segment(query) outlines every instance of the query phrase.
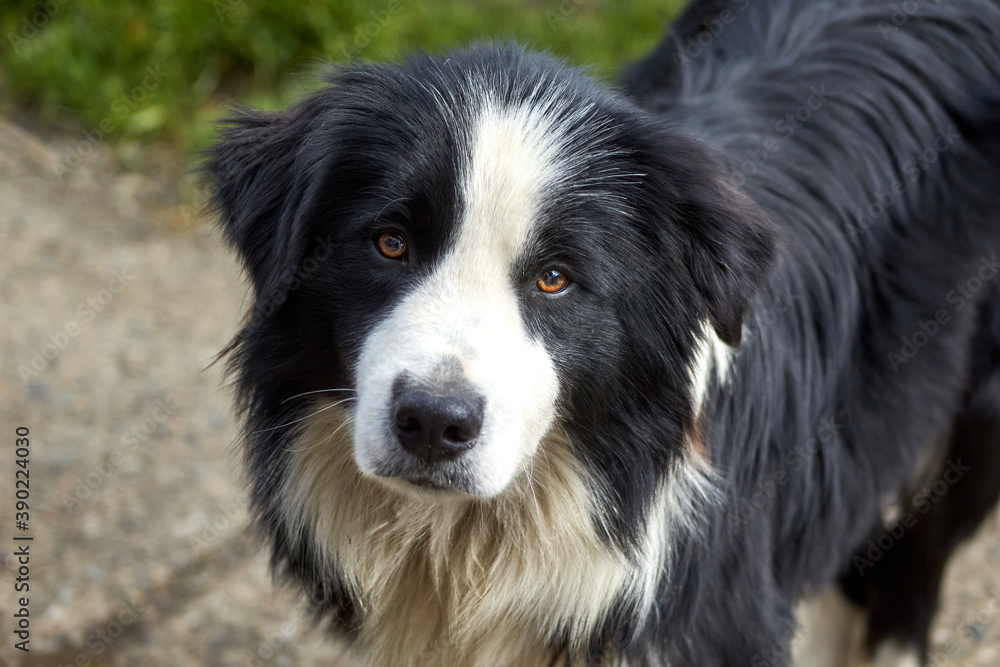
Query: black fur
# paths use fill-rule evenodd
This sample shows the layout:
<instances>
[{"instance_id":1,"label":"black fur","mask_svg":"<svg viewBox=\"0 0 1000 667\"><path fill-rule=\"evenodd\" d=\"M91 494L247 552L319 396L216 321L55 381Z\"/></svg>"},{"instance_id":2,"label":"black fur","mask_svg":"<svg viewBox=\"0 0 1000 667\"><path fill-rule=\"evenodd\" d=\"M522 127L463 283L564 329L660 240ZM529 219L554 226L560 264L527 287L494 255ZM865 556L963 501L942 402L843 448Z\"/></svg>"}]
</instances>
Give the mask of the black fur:
<instances>
[{"instance_id":1,"label":"black fur","mask_svg":"<svg viewBox=\"0 0 1000 667\"><path fill-rule=\"evenodd\" d=\"M541 242L519 269L524 276L555 255L580 283L571 306L525 300L522 313L533 335L550 341L565 393L559 398L565 426L585 466L603 481L600 526L607 541L626 551L636 547L654 492L696 424L725 496L695 520L701 529L678 542L654 612L641 627L623 604L593 636L590 662L687 665L785 664L792 609L803 595L837 582L871 612L869 645L891 638L925 651L943 565L956 544L971 534L1000 494L1000 307L993 275L973 293L969 279L990 273L1000 241L1000 7L995 0L918 2L901 23L889 0L704 0L687 10L655 53L626 72L617 95L547 57L511 48L479 47L436 58L419 54L397 65L352 65L335 70L325 88L288 110L271 114L245 111L230 122L208 160L226 239L240 253L254 287L255 306L232 347L241 409L246 420L246 460L259 524L274 546L275 567L306 586L318 612L349 632L364 620L335 573L321 571L315 554L292 545L278 514L276 490L287 468L286 446L309 402L286 398L329 387L350 387L360 344L394 299L428 271L451 241L460 204L455 187L473 73L484 73L502 98L534 101L533 83L559 81L568 106L594 104L594 114L574 132L582 141L605 119L617 129L587 150L615 149L588 173L586 192L555 193L543 216ZM700 417L689 402L688 373L700 321L708 319L722 341L740 347L724 387L714 383ZM860 573L853 556L882 531L880 504L899 495L917 522L886 557ZM406 228L419 243L407 272L372 267L372 219ZM972 468L928 515L918 512L911 485L930 456L932 481L957 457ZM451 116L438 114L434 92L451 95ZM703 45L695 56L677 54L690 40Z\"/></svg>"}]
</instances>

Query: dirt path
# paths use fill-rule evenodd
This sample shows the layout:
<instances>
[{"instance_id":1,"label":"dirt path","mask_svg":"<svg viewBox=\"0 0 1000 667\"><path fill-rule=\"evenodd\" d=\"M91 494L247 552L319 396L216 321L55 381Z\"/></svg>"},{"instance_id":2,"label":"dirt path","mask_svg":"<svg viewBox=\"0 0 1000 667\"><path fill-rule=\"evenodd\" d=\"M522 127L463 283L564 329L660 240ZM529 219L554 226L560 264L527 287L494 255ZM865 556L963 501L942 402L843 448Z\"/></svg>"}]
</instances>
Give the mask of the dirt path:
<instances>
[{"instance_id":1,"label":"dirt path","mask_svg":"<svg viewBox=\"0 0 1000 667\"><path fill-rule=\"evenodd\" d=\"M49 169L58 152L0 123L0 356L0 439L11 445L16 424L31 428L31 650L29 665L95 665L329 665L340 651L305 637L304 624L289 599L274 592L257 546L247 535L245 506L230 451L234 430L219 367L204 369L232 333L241 313L244 291L238 270L213 233L200 223L185 226L181 210L157 205L157 185L137 175L114 175L97 154L59 184ZM15 564L8 558L0 569L3 640L0 662L23 659L9 641L8 608ZM0 535L5 555L10 553L11 502L0 502ZM14 475L12 455L0 456L3 489Z\"/></svg>"},{"instance_id":2,"label":"dirt path","mask_svg":"<svg viewBox=\"0 0 1000 667\"><path fill-rule=\"evenodd\" d=\"M184 224L182 210L156 203L157 184L142 176L118 174L97 154L59 183L51 174L58 150L0 122L0 409L0 443L11 446L17 424L31 428L31 645L30 661L13 648L9 633L16 563L9 557L13 507L6 497L0 504L0 594L1 664L60 665L338 665L340 650L310 633L289 595L273 591L258 546L247 536L245 506L229 449L234 429L218 366L203 370L233 332L243 306L244 287L232 259L203 223ZM968 667L1000 664L1000 527L994 520L952 566L946 594L947 606L933 635L937 651L955 650L935 664ZM14 476L13 455L0 456L3 490Z\"/></svg>"}]
</instances>

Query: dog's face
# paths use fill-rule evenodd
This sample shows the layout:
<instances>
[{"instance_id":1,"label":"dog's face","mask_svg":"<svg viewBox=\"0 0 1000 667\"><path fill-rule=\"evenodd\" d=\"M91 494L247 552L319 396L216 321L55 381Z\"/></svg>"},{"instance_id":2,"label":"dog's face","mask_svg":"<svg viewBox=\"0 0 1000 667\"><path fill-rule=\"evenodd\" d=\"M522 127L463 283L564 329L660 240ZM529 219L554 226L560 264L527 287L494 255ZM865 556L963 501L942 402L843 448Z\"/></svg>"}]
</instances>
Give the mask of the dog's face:
<instances>
[{"instance_id":1,"label":"dog's face","mask_svg":"<svg viewBox=\"0 0 1000 667\"><path fill-rule=\"evenodd\" d=\"M629 222L634 213L622 204L641 176L629 159L632 149L616 140L616 119L607 112L553 98L543 109L537 99L505 99L485 90L461 109L460 129L444 126L430 132L442 145L417 149L421 153L445 155L446 161L414 174L410 183L387 191L385 208L362 228L359 237L374 247L370 266L360 270L387 275L400 283L389 295L390 307L373 314L358 354L352 361L358 400L353 414L355 459L364 473L402 482L398 488L445 489L486 496L500 493L536 452L540 441L557 422L562 403L578 388L593 396L596 383L612 375L625 345L619 312L625 292L650 290L653 270L629 264L659 242L645 237ZM400 137L400 142L427 142L419 135ZM444 193L426 189L442 179ZM623 256L612 255L616 244Z\"/></svg>"},{"instance_id":2,"label":"dog's face","mask_svg":"<svg viewBox=\"0 0 1000 667\"><path fill-rule=\"evenodd\" d=\"M256 402L258 426L277 430L301 416L317 393L337 389L353 432L353 457L359 471L401 491L432 499L497 496L539 455L543 440L556 428L569 432L581 459L623 499L637 474L652 481L679 452L708 378L708 337L737 345L743 312L771 254L771 238L752 205L729 186L704 148L546 58L484 48L443 59L420 57L400 66L367 66L336 72L330 87L284 113L245 115L223 136L210 164L227 238L239 249L255 286L255 308L243 339L257 358L244 386ZM622 433L622 415L656 412L660 433Z\"/></svg>"},{"instance_id":3,"label":"dog's face","mask_svg":"<svg viewBox=\"0 0 1000 667\"><path fill-rule=\"evenodd\" d=\"M366 336L354 366L358 398L354 416L354 454L361 471L399 483L402 488L453 490L489 497L502 491L535 451L556 420L560 383L556 367L561 310L579 307L580 286L571 281L576 272L564 239L557 239L549 219L565 214L550 201L586 166L573 164L557 119L550 119L526 103L508 106L486 94L465 111L464 131L451 138L450 173L446 175L450 207L429 206L422 216L396 210L371 222L368 231L376 250L373 269L412 279L392 295L393 306ZM415 179L414 190L393 193L408 202L435 198L421 188L439 175L424 172ZM443 228L442 243L435 244L429 218Z\"/></svg>"}]
</instances>

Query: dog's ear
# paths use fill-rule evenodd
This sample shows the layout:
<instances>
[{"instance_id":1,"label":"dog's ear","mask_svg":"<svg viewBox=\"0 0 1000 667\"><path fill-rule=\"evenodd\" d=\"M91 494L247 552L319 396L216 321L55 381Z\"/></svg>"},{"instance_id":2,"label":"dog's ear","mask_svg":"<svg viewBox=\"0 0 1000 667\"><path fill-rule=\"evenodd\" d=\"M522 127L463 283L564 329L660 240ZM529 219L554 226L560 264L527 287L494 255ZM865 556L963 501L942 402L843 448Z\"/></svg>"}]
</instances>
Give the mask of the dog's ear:
<instances>
[{"instance_id":1,"label":"dog's ear","mask_svg":"<svg viewBox=\"0 0 1000 667\"><path fill-rule=\"evenodd\" d=\"M650 183L657 191L657 198L672 215L671 231L680 235L681 255L694 286L703 301L704 311L719 338L734 348L740 345L744 317L752 299L765 281L778 248L778 233L761 208L740 190L708 147L695 140L668 130L660 129L649 134L651 150L645 157L653 164L648 173Z\"/></svg>"},{"instance_id":2,"label":"dog's ear","mask_svg":"<svg viewBox=\"0 0 1000 667\"><path fill-rule=\"evenodd\" d=\"M705 302L712 325L721 340L731 346L738 347L742 336L742 324L747 310L757 291L766 280L777 249L777 236L770 222L758 205L719 174L716 179L703 184L709 198L691 201L684 219L689 236L686 260L694 283Z\"/></svg>"},{"instance_id":3,"label":"dog's ear","mask_svg":"<svg viewBox=\"0 0 1000 667\"><path fill-rule=\"evenodd\" d=\"M219 217L219 223L227 241L239 254L252 282L256 298L278 298L290 281L289 271L293 271L303 252L304 240L295 223L310 177L300 155L311 124L317 114L316 105L304 102L282 112L265 112L243 109L223 122L218 141L209 151L204 170L212 189L211 206Z\"/></svg>"}]
</instances>

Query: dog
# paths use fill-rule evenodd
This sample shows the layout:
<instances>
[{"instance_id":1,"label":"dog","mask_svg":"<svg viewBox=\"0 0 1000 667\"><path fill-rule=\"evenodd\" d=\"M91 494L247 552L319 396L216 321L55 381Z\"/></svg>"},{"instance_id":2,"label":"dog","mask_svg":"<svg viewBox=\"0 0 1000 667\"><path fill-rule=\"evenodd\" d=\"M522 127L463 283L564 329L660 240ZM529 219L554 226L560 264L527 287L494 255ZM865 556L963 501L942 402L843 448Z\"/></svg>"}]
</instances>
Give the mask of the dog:
<instances>
[{"instance_id":1,"label":"dog","mask_svg":"<svg viewBox=\"0 0 1000 667\"><path fill-rule=\"evenodd\" d=\"M205 163L224 238L242 259L254 304L228 350L244 432L242 448L256 524L271 546L275 574L301 588L317 618L371 665L845 665L853 633L863 624L859 652L879 666L924 664L944 567L954 547L972 534L1000 497L1000 199L1000 4L993 0L955 2L867 0L695 0L648 57L627 67L614 89L553 58L512 45L487 44L385 64L354 63L333 68L325 87L282 112L239 110L227 121Z\"/></svg>"}]
</instances>

